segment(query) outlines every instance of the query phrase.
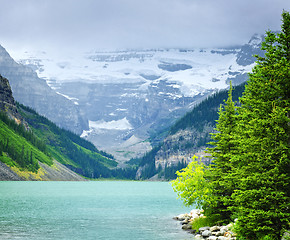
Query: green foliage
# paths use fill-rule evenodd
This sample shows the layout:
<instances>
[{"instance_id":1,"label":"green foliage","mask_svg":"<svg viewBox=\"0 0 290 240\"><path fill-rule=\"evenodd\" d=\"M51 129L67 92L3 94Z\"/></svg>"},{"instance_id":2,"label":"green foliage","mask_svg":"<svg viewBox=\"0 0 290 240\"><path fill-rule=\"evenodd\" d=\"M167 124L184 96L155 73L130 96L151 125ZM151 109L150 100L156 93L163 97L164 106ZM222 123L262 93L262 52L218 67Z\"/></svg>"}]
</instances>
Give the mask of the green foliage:
<instances>
[{"instance_id":1,"label":"green foliage","mask_svg":"<svg viewBox=\"0 0 290 240\"><path fill-rule=\"evenodd\" d=\"M239 155L234 157L232 160L236 167L236 175L239 176L239 183L237 188L232 196L234 203L232 210L235 212L239 219L237 227L237 231L241 236L245 236L249 239L257 239L268 235L275 239L280 239L283 232L289 226L290 212L290 149L289 151L290 133L289 117L290 109L289 97L290 95L290 60L289 56L290 48L290 15L286 12L282 12L283 21L282 32L278 34L268 32L262 49L266 50L265 58L259 57L257 64L250 76L249 83L245 90L243 97L241 98L242 106L239 111L239 125L237 133L240 140L239 145Z\"/></svg>"},{"instance_id":2,"label":"green foliage","mask_svg":"<svg viewBox=\"0 0 290 240\"><path fill-rule=\"evenodd\" d=\"M23 137L28 141L30 142L41 151L45 153L47 153L46 144L35 136L33 132L29 129L26 129L23 124L19 124L15 122L15 120L9 118L5 112L1 111L0 112L0 120L2 121L12 129L18 134Z\"/></svg>"},{"instance_id":3,"label":"green foliage","mask_svg":"<svg viewBox=\"0 0 290 240\"><path fill-rule=\"evenodd\" d=\"M21 136L15 132L13 128L12 128L2 121L0 119L0 151L1 161L2 161L10 166L16 166L20 168L29 170L36 173L39 168L38 161L40 161L49 165L52 165L52 161L51 158L37 148L30 142L26 140L23 136Z\"/></svg>"},{"instance_id":4,"label":"green foliage","mask_svg":"<svg viewBox=\"0 0 290 240\"><path fill-rule=\"evenodd\" d=\"M198 157L194 156L192 162L188 164L188 166L180 171L176 171L177 178L171 182L173 188L175 192L177 192L179 198L181 198L186 206L189 206L193 204L197 205L199 207L203 206L205 202L209 201L210 192L211 192L207 181L205 180L204 175L206 168L202 162L198 162L197 158Z\"/></svg>"},{"instance_id":5,"label":"green foliage","mask_svg":"<svg viewBox=\"0 0 290 240\"><path fill-rule=\"evenodd\" d=\"M207 226L211 226L212 223L209 218L205 217L198 217L200 218L195 218L192 222L192 229L198 231L199 229L199 228Z\"/></svg>"},{"instance_id":6,"label":"green foliage","mask_svg":"<svg viewBox=\"0 0 290 240\"><path fill-rule=\"evenodd\" d=\"M0 161L11 167L17 166L17 163L11 159L11 158L7 156L7 153L3 152L2 153L0 149Z\"/></svg>"},{"instance_id":7,"label":"green foliage","mask_svg":"<svg viewBox=\"0 0 290 240\"><path fill-rule=\"evenodd\" d=\"M209 143L215 147L207 149L213 159L213 163L206 175L206 179L211 183L212 195L209 203L204 205L205 214L218 224L231 222L231 212L228 208L231 203L230 198L235 188L235 182L231 173L233 170L231 159L237 152L237 146L238 141L235 134L237 121L236 107L232 99L232 86L231 86L228 94L228 98L224 105L221 105L219 111L219 118L217 122L216 129L217 132L212 134L212 140L214 141Z\"/></svg>"},{"instance_id":8,"label":"green foliage","mask_svg":"<svg viewBox=\"0 0 290 240\"><path fill-rule=\"evenodd\" d=\"M86 177L93 178L98 178L102 177L107 178L114 176L110 168L116 167L117 163L110 154L104 154L107 156L103 156L104 152L100 151L91 143L71 132L60 128L44 117L39 115L33 110L20 104L18 104L20 111L22 115L30 125L36 135L47 144L51 155L60 162L72 170Z\"/></svg>"}]
</instances>

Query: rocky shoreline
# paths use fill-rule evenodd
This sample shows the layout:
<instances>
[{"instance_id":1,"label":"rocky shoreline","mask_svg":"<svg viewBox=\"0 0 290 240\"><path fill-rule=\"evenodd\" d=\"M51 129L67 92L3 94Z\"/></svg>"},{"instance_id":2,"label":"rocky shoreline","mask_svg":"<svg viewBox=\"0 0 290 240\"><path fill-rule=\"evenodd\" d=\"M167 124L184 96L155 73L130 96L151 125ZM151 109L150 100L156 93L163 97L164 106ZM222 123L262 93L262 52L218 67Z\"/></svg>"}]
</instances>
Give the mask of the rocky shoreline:
<instances>
[{"instance_id":1,"label":"rocky shoreline","mask_svg":"<svg viewBox=\"0 0 290 240\"><path fill-rule=\"evenodd\" d=\"M211 226L202 227L197 230L192 229L192 222L197 219L200 218L206 218L203 214L203 210L195 209L190 211L190 213L181 214L173 218L174 219L181 222L182 228L182 229L194 234L194 239L197 240L235 240L237 239L237 235L231 230L235 224L231 223L227 225L219 226L215 226L209 227ZM290 239L290 230L289 230L284 233L284 234L281 240L285 240Z\"/></svg>"},{"instance_id":2,"label":"rocky shoreline","mask_svg":"<svg viewBox=\"0 0 290 240\"><path fill-rule=\"evenodd\" d=\"M233 226L233 224L230 224L222 226L214 226L210 227L208 226L199 228L198 231L192 229L192 221L193 221L198 218L202 218L206 217L203 214L203 210L193 209L195 210L190 211L190 213L181 214L173 218L174 219L181 222L182 226L182 229L187 231L193 234L196 240L205 240L203 239L210 240L236 240L236 234L230 230Z\"/></svg>"}]
</instances>

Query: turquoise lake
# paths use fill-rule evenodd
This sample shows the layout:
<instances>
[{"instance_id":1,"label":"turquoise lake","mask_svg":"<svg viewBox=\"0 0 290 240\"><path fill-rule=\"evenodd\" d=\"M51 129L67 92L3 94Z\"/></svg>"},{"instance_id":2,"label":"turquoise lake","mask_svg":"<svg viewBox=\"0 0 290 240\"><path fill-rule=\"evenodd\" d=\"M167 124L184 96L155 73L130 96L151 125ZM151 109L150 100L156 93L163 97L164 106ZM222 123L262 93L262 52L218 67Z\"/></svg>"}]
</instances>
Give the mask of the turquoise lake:
<instances>
[{"instance_id":1,"label":"turquoise lake","mask_svg":"<svg viewBox=\"0 0 290 240\"><path fill-rule=\"evenodd\" d=\"M112 240L129 239L136 240L140 239L149 240L182 240L193 239L193 235L182 230L180 223L171 218L182 213L188 212L192 209L183 207L181 200L177 199L177 195L173 191L171 185L167 182L107 181L89 181L87 182L0 182L0 239L37 240L48 240L101 239Z\"/></svg>"}]
</instances>

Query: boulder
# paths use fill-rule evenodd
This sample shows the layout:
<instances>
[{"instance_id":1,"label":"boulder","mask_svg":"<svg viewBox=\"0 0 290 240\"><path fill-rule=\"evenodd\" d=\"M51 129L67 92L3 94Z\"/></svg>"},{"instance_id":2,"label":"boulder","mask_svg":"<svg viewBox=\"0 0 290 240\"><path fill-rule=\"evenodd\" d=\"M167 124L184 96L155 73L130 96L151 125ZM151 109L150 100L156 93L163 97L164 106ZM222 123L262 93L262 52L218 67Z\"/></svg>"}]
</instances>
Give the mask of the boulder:
<instances>
[{"instance_id":1,"label":"boulder","mask_svg":"<svg viewBox=\"0 0 290 240\"><path fill-rule=\"evenodd\" d=\"M224 237L230 238L233 237L234 234L232 233L234 232L228 231L224 233Z\"/></svg>"},{"instance_id":2,"label":"boulder","mask_svg":"<svg viewBox=\"0 0 290 240\"><path fill-rule=\"evenodd\" d=\"M197 214L192 214L191 216L193 220L199 218L201 216Z\"/></svg>"},{"instance_id":3,"label":"boulder","mask_svg":"<svg viewBox=\"0 0 290 240\"><path fill-rule=\"evenodd\" d=\"M210 240L217 240L217 237L215 236L210 236L210 237L206 239Z\"/></svg>"},{"instance_id":4,"label":"boulder","mask_svg":"<svg viewBox=\"0 0 290 240\"><path fill-rule=\"evenodd\" d=\"M181 214L176 217L178 219L176 220L183 221L186 219L190 219L192 217L190 215L186 213L187 214Z\"/></svg>"},{"instance_id":5,"label":"boulder","mask_svg":"<svg viewBox=\"0 0 290 240\"><path fill-rule=\"evenodd\" d=\"M220 231L216 231L218 232L212 232L216 234L213 234L218 237L219 236L223 236L225 234Z\"/></svg>"},{"instance_id":6,"label":"boulder","mask_svg":"<svg viewBox=\"0 0 290 240\"><path fill-rule=\"evenodd\" d=\"M228 227L226 226L222 226L220 229L221 235L223 235L228 231Z\"/></svg>"},{"instance_id":7,"label":"boulder","mask_svg":"<svg viewBox=\"0 0 290 240\"><path fill-rule=\"evenodd\" d=\"M211 233L212 232L215 232L220 230L220 227L216 226L214 226L210 228Z\"/></svg>"},{"instance_id":8,"label":"boulder","mask_svg":"<svg viewBox=\"0 0 290 240\"><path fill-rule=\"evenodd\" d=\"M202 231L210 230L210 227L201 227L200 229L199 227L199 232L204 232Z\"/></svg>"},{"instance_id":9,"label":"boulder","mask_svg":"<svg viewBox=\"0 0 290 240\"><path fill-rule=\"evenodd\" d=\"M190 215L192 216L195 215L199 215L203 213L203 210L198 209L194 209L190 211Z\"/></svg>"},{"instance_id":10,"label":"boulder","mask_svg":"<svg viewBox=\"0 0 290 240\"><path fill-rule=\"evenodd\" d=\"M187 224L189 223L189 219L188 218L184 219L181 223L182 225Z\"/></svg>"},{"instance_id":11,"label":"boulder","mask_svg":"<svg viewBox=\"0 0 290 240\"><path fill-rule=\"evenodd\" d=\"M211 231L207 230L206 230L202 232L202 236L204 237L208 237L212 235Z\"/></svg>"},{"instance_id":12,"label":"boulder","mask_svg":"<svg viewBox=\"0 0 290 240\"><path fill-rule=\"evenodd\" d=\"M203 240L203 238L200 234L196 234L198 235L195 235L195 240Z\"/></svg>"},{"instance_id":13,"label":"boulder","mask_svg":"<svg viewBox=\"0 0 290 240\"><path fill-rule=\"evenodd\" d=\"M192 225L190 224L184 224L182 227L183 230L191 230L192 229Z\"/></svg>"},{"instance_id":14,"label":"boulder","mask_svg":"<svg viewBox=\"0 0 290 240\"><path fill-rule=\"evenodd\" d=\"M229 239L223 236L219 236L218 238L217 236L217 240L227 240Z\"/></svg>"}]
</instances>

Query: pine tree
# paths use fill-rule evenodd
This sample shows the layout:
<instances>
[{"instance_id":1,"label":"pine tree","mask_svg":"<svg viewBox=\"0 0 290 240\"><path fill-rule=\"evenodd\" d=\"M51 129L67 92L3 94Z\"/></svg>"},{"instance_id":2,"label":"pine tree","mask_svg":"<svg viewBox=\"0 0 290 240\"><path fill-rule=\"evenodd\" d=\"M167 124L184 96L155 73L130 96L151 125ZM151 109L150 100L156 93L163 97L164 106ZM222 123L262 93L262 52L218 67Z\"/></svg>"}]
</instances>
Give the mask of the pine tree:
<instances>
[{"instance_id":1,"label":"pine tree","mask_svg":"<svg viewBox=\"0 0 290 240\"><path fill-rule=\"evenodd\" d=\"M232 85L230 85L230 89L228 94L228 98L224 105L221 105L219 111L219 118L217 121L216 130L217 132L212 134L212 140L209 144L213 145L213 148L208 148L208 151L213 159L213 163L210 167L209 171L207 171L205 177L211 183L212 195L210 203L204 206L205 213L211 220L215 224L227 222L230 222L231 212L228 208L230 196L231 196L234 190L234 182L231 175L232 169L231 159L236 152L237 151L236 146L235 132L237 121L236 107L232 99Z\"/></svg>"},{"instance_id":2,"label":"pine tree","mask_svg":"<svg viewBox=\"0 0 290 240\"><path fill-rule=\"evenodd\" d=\"M290 129L289 120L290 104L289 105L290 88L290 16L288 12L283 12L282 16L283 20L282 29L281 33L276 34L269 31L262 46L266 52L264 57L258 57L257 63L249 77L249 82L241 99L242 106L239 110L238 132L237 135L240 140L239 149L239 154L232 158L232 163L236 166L235 172L240 178L238 187L232 197L236 205L232 208L237 213L238 221L236 230L240 235L249 239L259 239L267 235L273 239L280 239L284 231L289 228L290 210L290 158L289 144Z\"/></svg>"}]
</instances>

